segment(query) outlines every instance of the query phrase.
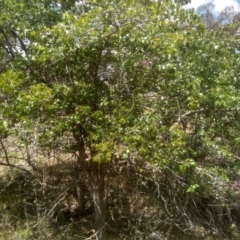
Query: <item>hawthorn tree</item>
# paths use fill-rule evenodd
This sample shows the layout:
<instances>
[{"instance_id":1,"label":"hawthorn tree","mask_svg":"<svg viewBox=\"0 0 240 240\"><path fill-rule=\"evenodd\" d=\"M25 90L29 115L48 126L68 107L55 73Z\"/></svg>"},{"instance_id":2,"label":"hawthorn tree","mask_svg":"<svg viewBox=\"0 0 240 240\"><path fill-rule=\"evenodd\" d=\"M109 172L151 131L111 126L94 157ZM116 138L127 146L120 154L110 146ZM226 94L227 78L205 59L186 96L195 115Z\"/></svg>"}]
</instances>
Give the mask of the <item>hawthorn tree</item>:
<instances>
[{"instance_id":1,"label":"hawthorn tree","mask_svg":"<svg viewBox=\"0 0 240 240\"><path fill-rule=\"evenodd\" d=\"M14 134L19 124L32 136L37 121L39 130L37 138L39 145L49 145L66 134L71 134L76 146L76 155L79 171L85 175L94 206L97 239L106 239L107 220L106 215L107 188L112 165L123 159L130 161L140 159L164 168L169 168L177 174L185 177L188 184L187 192L201 191L206 194L210 194L211 190L215 188L215 197L219 194L218 187L221 179L225 181L239 157L237 147L239 143L239 54L235 51L234 40L223 34L208 32L196 14L191 10L187 11L181 8L183 1L113 1L108 0L98 1L52 1L39 0L27 3L22 0L13 3L9 1L0 1L1 6L0 23L0 51L1 59L0 92L4 97L1 103L1 133Z\"/></svg>"}]
</instances>

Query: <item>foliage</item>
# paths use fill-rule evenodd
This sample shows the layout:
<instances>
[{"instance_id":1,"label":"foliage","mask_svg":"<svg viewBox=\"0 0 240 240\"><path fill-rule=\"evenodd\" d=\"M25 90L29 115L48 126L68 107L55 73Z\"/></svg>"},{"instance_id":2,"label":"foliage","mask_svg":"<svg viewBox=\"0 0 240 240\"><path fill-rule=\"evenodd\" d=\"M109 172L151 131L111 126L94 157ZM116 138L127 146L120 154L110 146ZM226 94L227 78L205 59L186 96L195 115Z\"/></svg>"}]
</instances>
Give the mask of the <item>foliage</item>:
<instances>
[{"instance_id":1,"label":"foliage","mask_svg":"<svg viewBox=\"0 0 240 240\"><path fill-rule=\"evenodd\" d=\"M1 62L0 93L7 96L7 100L1 101L1 132L6 131L10 134L20 135L23 129L29 134L28 143L37 142L39 146L51 146L55 142L70 134L77 147L75 154L79 164L79 172L84 171L95 206L95 214L98 231L105 227L104 215L105 193L110 171L113 163L117 165L124 159L131 161L142 160L149 164L155 164L164 169L169 169L186 181L186 192L219 197L224 191L218 183L226 181L236 169L238 157L240 93L239 84L239 55L236 49L236 41L229 38L227 33L219 29L209 32L195 13L181 8L182 1L178 4L171 1L83 1L78 4L74 1L39 1L28 2L20 0L15 3L8 1L1 10L0 21L0 48ZM4 13L8 11L12 13L11 18ZM99 239L105 239L100 233Z\"/></svg>"}]
</instances>

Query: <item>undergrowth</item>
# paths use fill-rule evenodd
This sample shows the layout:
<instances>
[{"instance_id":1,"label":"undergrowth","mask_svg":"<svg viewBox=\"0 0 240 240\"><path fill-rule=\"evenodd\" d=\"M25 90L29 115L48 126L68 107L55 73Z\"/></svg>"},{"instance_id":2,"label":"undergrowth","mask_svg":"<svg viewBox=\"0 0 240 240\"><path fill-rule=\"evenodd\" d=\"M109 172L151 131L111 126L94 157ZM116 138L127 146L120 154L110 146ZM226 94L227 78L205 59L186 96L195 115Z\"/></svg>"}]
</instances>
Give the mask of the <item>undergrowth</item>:
<instances>
[{"instance_id":1,"label":"undergrowth","mask_svg":"<svg viewBox=\"0 0 240 240\"><path fill-rule=\"evenodd\" d=\"M107 224L108 239L164 239L213 239L236 239L236 224L232 221L229 207L232 196L223 196L218 203L211 195L203 196L200 192L188 193L186 179L176 176L168 169L139 166L141 171L130 166L123 171L113 170L110 175L111 181L108 189ZM27 173L16 170L10 170L0 177L1 190L0 197L0 240L49 239L55 240L95 239L93 207L91 197L85 185L84 179L80 174L77 182L72 170L74 163L64 163L38 169L38 172ZM77 191L79 187L83 198L78 198ZM221 207L221 213L217 210ZM222 218L218 217L219 212Z\"/></svg>"}]
</instances>

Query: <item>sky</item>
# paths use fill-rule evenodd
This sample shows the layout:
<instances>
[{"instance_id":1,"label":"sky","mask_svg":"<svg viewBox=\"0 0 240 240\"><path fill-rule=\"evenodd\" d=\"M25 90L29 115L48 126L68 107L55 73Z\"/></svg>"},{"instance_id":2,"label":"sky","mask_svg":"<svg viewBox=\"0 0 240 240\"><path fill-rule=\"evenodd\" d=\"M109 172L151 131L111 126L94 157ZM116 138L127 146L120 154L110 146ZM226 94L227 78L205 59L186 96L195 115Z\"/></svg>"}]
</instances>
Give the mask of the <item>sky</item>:
<instances>
[{"instance_id":1,"label":"sky","mask_svg":"<svg viewBox=\"0 0 240 240\"><path fill-rule=\"evenodd\" d=\"M215 5L215 11L217 12L221 12L225 7L229 6L233 6L235 9L235 11L240 11L240 0L213 0L213 4ZM196 8L203 4L209 3L212 0L192 0L190 5L189 3L186 8Z\"/></svg>"}]
</instances>

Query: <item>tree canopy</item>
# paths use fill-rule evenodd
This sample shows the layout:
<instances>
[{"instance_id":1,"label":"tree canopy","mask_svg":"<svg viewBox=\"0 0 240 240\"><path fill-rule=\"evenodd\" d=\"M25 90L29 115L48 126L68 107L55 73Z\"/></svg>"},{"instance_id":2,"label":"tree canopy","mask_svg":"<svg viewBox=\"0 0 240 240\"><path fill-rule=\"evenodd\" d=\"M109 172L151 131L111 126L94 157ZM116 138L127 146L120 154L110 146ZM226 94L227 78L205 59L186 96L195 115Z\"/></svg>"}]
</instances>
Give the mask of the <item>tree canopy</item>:
<instances>
[{"instance_id":1,"label":"tree canopy","mask_svg":"<svg viewBox=\"0 0 240 240\"><path fill-rule=\"evenodd\" d=\"M47 0L27 1L21 0L15 1L1 0L0 25L0 112L1 116L0 133L22 137L23 128L26 134L22 141L27 144L34 141L41 147L54 148L54 142L61 140L63 136L70 135L76 146L76 156L79 166L79 170L85 174L94 203L96 225L99 239L106 239L105 234L106 189L109 173L112 165L123 159L130 161L143 161L147 164L169 169L186 180L187 186L185 191L191 193L212 194L217 198L221 193L221 182L227 181L238 170L240 117L239 55L236 43L237 35L230 37L227 31L219 29L209 32L197 14L192 10L185 10L180 7L189 1L95 1L53 1Z\"/></svg>"}]
</instances>

